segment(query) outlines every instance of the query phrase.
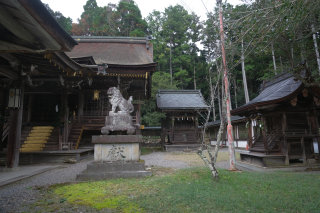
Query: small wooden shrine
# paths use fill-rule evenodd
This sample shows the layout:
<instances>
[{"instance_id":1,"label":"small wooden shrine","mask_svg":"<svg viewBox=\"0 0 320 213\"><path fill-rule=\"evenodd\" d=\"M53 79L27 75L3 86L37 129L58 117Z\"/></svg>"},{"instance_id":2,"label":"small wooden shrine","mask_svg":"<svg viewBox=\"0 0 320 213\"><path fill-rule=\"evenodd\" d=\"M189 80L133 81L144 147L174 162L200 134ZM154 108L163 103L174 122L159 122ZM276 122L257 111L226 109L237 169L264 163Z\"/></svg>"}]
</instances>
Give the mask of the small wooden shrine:
<instances>
[{"instance_id":1,"label":"small wooden shrine","mask_svg":"<svg viewBox=\"0 0 320 213\"><path fill-rule=\"evenodd\" d=\"M207 110L208 106L205 102L202 95L200 90L159 90L156 96L157 104L157 108L162 112L166 113L166 118L162 120L161 125L161 144L163 149L169 151L198 148L198 114L199 112ZM167 138L167 142L165 142L166 136Z\"/></svg>"},{"instance_id":2,"label":"small wooden shrine","mask_svg":"<svg viewBox=\"0 0 320 213\"><path fill-rule=\"evenodd\" d=\"M254 99L248 103L231 111L231 115L245 116L247 120L248 142L251 151L241 151L241 161L261 166L274 166L295 164L299 162L305 164L313 162L318 159L319 153L318 149L319 145L319 136L318 112L320 108L320 88L315 86L307 87L300 81L295 78L292 74L285 73L275 77L273 80L263 82L260 94ZM301 75L306 75L304 70Z\"/></svg>"},{"instance_id":3,"label":"small wooden shrine","mask_svg":"<svg viewBox=\"0 0 320 213\"><path fill-rule=\"evenodd\" d=\"M240 148L246 147L247 142L247 138L246 119L245 117L235 116L231 116L231 123L233 127L233 131L234 135L233 134L234 142L234 147L242 147ZM205 139L210 141L212 145L216 145L217 141L217 138L221 122L221 120L217 120L215 121L209 122L207 125L207 129L205 137ZM225 120L225 128L223 133L221 142L223 146L227 146L228 145L227 140L228 142L227 133L227 120Z\"/></svg>"}]
</instances>

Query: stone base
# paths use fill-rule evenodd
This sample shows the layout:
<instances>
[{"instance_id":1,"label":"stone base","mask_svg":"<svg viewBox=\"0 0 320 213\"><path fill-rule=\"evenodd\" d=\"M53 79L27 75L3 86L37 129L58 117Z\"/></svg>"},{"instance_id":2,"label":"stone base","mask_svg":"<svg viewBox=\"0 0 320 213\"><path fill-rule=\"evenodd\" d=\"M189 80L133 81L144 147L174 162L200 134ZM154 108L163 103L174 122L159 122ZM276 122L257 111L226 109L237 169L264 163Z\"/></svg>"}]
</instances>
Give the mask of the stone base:
<instances>
[{"instance_id":1,"label":"stone base","mask_svg":"<svg viewBox=\"0 0 320 213\"><path fill-rule=\"evenodd\" d=\"M109 116L106 116L105 126L103 128L102 126L101 133L104 135L108 135L110 132L115 131L121 131L125 132L129 135L133 135L135 133L136 129L137 128L132 125L132 116L127 112L120 111L117 113L109 112Z\"/></svg>"},{"instance_id":2,"label":"stone base","mask_svg":"<svg viewBox=\"0 0 320 213\"><path fill-rule=\"evenodd\" d=\"M116 162L114 163L92 163L87 165L87 170L80 174L78 174L76 180L82 181L95 180L115 179L118 178L134 178L151 176L153 174L149 171L145 171L145 167L144 163L138 162L128 162L126 163Z\"/></svg>"},{"instance_id":3,"label":"stone base","mask_svg":"<svg viewBox=\"0 0 320 213\"><path fill-rule=\"evenodd\" d=\"M101 135L97 136L92 136L92 142L94 145L94 162L109 162L122 161L120 162L127 161L133 161L138 162L140 158L140 154L139 145L142 139L141 135Z\"/></svg>"}]
</instances>

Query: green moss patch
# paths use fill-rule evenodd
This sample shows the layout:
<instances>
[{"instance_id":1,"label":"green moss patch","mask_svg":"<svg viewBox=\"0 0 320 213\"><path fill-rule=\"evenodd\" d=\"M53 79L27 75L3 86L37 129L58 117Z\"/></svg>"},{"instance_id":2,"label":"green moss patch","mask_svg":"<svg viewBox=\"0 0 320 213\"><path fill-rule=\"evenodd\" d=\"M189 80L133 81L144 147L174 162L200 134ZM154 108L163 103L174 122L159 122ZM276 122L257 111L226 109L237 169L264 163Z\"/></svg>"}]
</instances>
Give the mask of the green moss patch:
<instances>
[{"instance_id":1,"label":"green moss patch","mask_svg":"<svg viewBox=\"0 0 320 213\"><path fill-rule=\"evenodd\" d=\"M133 179L123 179L81 183L54 187L54 193L59 195L60 199L64 198L68 202L74 205L84 205L92 207L97 210L104 209L112 209L119 212L235 212L317 212L320 207L320 203L318 200L318 190L320 186L320 175L295 173L285 173L281 172L273 173L261 173L245 172L239 173L229 172L225 170L219 170L221 179L218 181L212 181L211 175L207 168L203 167L196 167L187 169L177 170L175 173L163 176L155 176L147 178Z\"/></svg>"}]
</instances>

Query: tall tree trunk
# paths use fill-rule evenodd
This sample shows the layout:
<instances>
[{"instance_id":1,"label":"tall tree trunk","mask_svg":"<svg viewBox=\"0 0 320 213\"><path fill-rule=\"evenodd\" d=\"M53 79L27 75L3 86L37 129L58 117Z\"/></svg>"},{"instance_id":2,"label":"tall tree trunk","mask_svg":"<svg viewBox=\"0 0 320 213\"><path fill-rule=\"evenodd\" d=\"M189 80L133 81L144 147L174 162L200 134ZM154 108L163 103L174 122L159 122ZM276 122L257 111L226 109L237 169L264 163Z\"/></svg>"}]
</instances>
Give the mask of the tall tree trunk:
<instances>
[{"instance_id":1,"label":"tall tree trunk","mask_svg":"<svg viewBox=\"0 0 320 213\"><path fill-rule=\"evenodd\" d=\"M247 82L245 70L244 59L244 51L243 38L242 41L242 51L241 55L242 65L242 72L243 80L244 90L246 103L248 103L250 101L249 98L248 91Z\"/></svg>"},{"instance_id":2,"label":"tall tree trunk","mask_svg":"<svg viewBox=\"0 0 320 213\"><path fill-rule=\"evenodd\" d=\"M221 121L222 118L221 103L220 98L220 92L219 81L217 81L218 87L217 86L218 94L218 99L219 113L219 117ZM219 79L219 75L220 73L217 61L216 59L215 61L217 69L217 79Z\"/></svg>"},{"instance_id":3,"label":"tall tree trunk","mask_svg":"<svg viewBox=\"0 0 320 213\"><path fill-rule=\"evenodd\" d=\"M281 55L280 57L280 61L281 69L281 74L283 71L283 65Z\"/></svg>"},{"instance_id":4,"label":"tall tree trunk","mask_svg":"<svg viewBox=\"0 0 320 213\"><path fill-rule=\"evenodd\" d=\"M171 82L171 86L172 84L172 76L173 78L172 73L172 39L170 36L170 70Z\"/></svg>"},{"instance_id":5,"label":"tall tree trunk","mask_svg":"<svg viewBox=\"0 0 320 213\"><path fill-rule=\"evenodd\" d=\"M316 39L316 36L314 32L313 34L313 38L315 50L317 59L318 68L319 70L319 75L320 73L320 59L318 47ZM311 28L312 26L312 31L315 31L314 25L312 23Z\"/></svg>"},{"instance_id":6,"label":"tall tree trunk","mask_svg":"<svg viewBox=\"0 0 320 213\"><path fill-rule=\"evenodd\" d=\"M217 87L218 93L218 99L219 113L219 119L222 119L221 105L220 96L220 89L219 85L220 85L218 81L218 89Z\"/></svg>"},{"instance_id":7,"label":"tall tree trunk","mask_svg":"<svg viewBox=\"0 0 320 213\"><path fill-rule=\"evenodd\" d=\"M236 90L237 88L236 84L236 80L234 77L233 81L234 79L234 86L235 100L235 105L237 109L237 94Z\"/></svg>"},{"instance_id":8,"label":"tall tree trunk","mask_svg":"<svg viewBox=\"0 0 320 213\"><path fill-rule=\"evenodd\" d=\"M273 60L274 69L276 72L276 63L274 51L273 44L271 41L272 54Z\"/></svg>"},{"instance_id":9,"label":"tall tree trunk","mask_svg":"<svg viewBox=\"0 0 320 213\"><path fill-rule=\"evenodd\" d=\"M211 104L213 108L212 107L213 115L213 119L215 122L216 118L215 111L214 99L214 95L215 95L213 90L212 79L212 72L210 67L209 72L209 80L210 88L211 100Z\"/></svg>"},{"instance_id":10,"label":"tall tree trunk","mask_svg":"<svg viewBox=\"0 0 320 213\"><path fill-rule=\"evenodd\" d=\"M194 88L196 91L196 84L195 71L195 65L194 66ZM195 61L193 62L195 63ZM211 76L210 77L211 79Z\"/></svg>"}]
</instances>

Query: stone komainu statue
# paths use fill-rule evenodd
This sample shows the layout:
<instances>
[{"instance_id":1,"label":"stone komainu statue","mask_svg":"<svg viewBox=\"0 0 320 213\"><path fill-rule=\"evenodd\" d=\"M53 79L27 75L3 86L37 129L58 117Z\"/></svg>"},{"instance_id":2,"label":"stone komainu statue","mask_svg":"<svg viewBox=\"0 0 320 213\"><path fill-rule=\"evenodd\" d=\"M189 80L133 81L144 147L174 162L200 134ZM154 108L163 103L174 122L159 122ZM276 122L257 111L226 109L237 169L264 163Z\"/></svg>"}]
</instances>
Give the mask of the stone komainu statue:
<instances>
[{"instance_id":1,"label":"stone komainu statue","mask_svg":"<svg viewBox=\"0 0 320 213\"><path fill-rule=\"evenodd\" d=\"M109 88L107 93L109 98L109 101L112 105L112 109L109 113L109 116L106 116L106 120L105 125L101 130L101 133L105 135L110 134L110 132L117 131L125 132L129 135L133 135L136 131L136 127L132 124L132 116L129 115L134 111L134 108L131 102L132 102L132 96L130 96L129 100L124 99L122 96L121 92L116 87L112 87L110 88ZM115 112L118 107L118 112Z\"/></svg>"},{"instance_id":2,"label":"stone komainu statue","mask_svg":"<svg viewBox=\"0 0 320 213\"><path fill-rule=\"evenodd\" d=\"M120 112L121 111L132 113L134 110L134 108L131 102L132 102L132 96L130 96L129 100L127 100L124 98L123 98L121 93L120 90L115 87L110 87L112 88L109 88L107 93L109 98L109 102L111 103L112 107L112 108L111 112L115 112L117 107L118 107Z\"/></svg>"}]
</instances>

